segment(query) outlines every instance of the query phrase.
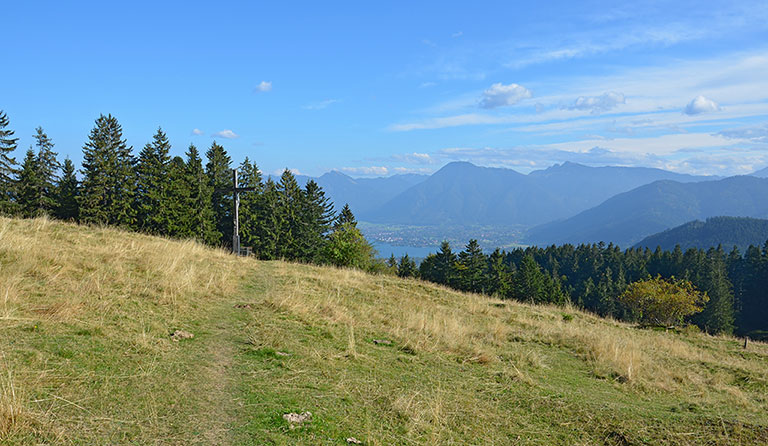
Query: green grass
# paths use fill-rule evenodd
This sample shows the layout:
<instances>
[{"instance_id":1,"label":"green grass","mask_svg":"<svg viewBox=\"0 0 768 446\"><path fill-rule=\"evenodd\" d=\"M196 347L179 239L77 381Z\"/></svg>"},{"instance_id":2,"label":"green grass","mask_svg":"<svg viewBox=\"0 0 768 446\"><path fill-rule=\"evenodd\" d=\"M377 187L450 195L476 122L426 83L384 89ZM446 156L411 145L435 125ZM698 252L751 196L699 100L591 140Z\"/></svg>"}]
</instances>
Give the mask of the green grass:
<instances>
[{"instance_id":1,"label":"green grass","mask_svg":"<svg viewBox=\"0 0 768 446\"><path fill-rule=\"evenodd\" d=\"M346 270L235 258L197 245L104 229L79 227L41 220L25 221L0 219L0 444L89 444L344 445L351 436L369 445L564 444L768 444L768 345L755 342L745 351L739 340L696 333L654 332L599 318L569 308L535 307L455 292L425 283ZM293 427L282 418L285 413L311 411L312 421ZM174 342L169 335L179 328L193 333L195 338Z\"/></svg>"}]
</instances>

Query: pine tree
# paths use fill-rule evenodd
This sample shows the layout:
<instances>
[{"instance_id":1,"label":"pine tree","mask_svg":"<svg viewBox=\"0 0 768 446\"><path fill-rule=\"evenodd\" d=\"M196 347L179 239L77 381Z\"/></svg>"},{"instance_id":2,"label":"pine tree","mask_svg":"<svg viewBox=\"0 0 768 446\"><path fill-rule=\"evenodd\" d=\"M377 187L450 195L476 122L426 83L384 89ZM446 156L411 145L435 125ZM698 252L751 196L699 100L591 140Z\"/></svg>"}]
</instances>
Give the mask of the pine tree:
<instances>
[{"instance_id":1,"label":"pine tree","mask_svg":"<svg viewBox=\"0 0 768 446\"><path fill-rule=\"evenodd\" d=\"M280 211L280 194L277 186L271 178L268 178L265 184L258 215L259 223L259 248L257 252L258 257L262 259L269 260L278 259L280 256L278 249L282 242L282 237L285 231L285 223Z\"/></svg>"},{"instance_id":2,"label":"pine tree","mask_svg":"<svg viewBox=\"0 0 768 446\"><path fill-rule=\"evenodd\" d=\"M257 166L246 157L239 167L239 187L253 187L254 191L245 192L240 194L240 211L239 209L241 245L250 247L257 253L260 248L260 232L261 232L259 216L264 185L262 181L262 175Z\"/></svg>"},{"instance_id":3,"label":"pine tree","mask_svg":"<svg viewBox=\"0 0 768 446\"><path fill-rule=\"evenodd\" d=\"M170 234L170 226L174 224L171 220L170 213L169 190L171 186L169 177L170 151L171 147L166 134L159 127L151 143L147 143L140 152L136 166L136 204L137 228L151 234L166 235Z\"/></svg>"},{"instance_id":4,"label":"pine tree","mask_svg":"<svg viewBox=\"0 0 768 446\"><path fill-rule=\"evenodd\" d=\"M165 194L165 208L164 213L167 223L165 228L166 234L173 237L186 239L191 238L195 238L196 234L195 227L193 224L193 215L194 203L192 200L192 185L188 181L185 161L181 157L177 156L171 159L168 165L168 179Z\"/></svg>"},{"instance_id":5,"label":"pine tree","mask_svg":"<svg viewBox=\"0 0 768 446\"><path fill-rule=\"evenodd\" d=\"M545 285L546 277L537 262L531 254L527 254L523 259L514 278L512 294L517 299L523 301L528 301L534 303L540 303L545 301Z\"/></svg>"},{"instance_id":6,"label":"pine tree","mask_svg":"<svg viewBox=\"0 0 768 446\"><path fill-rule=\"evenodd\" d=\"M113 225L127 227L134 227L135 221L134 203L135 191L134 161L131 152L132 148L126 145L126 141L122 139L122 129L115 117L101 115L97 120L84 147L82 190L79 196L80 218L83 223Z\"/></svg>"},{"instance_id":7,"label":"pine tree","mask_svg":"<svg viewBox=\"0 0 768 446\"><path fill-rule=\"evenodd\" d=\"M57 192L55 216L61 220L72 221L77 221L79 217L78 194L79 196L79 184L75 172L75 166L69 158L66 158L62 170L62 175L57 185Z\"/></svg>"},{"instance_id":8,"label":"pine tree","mask_svg":"<svg viewBox=\"0 0 768 446\"><path fill-rule=\"evenodd\" d=\"M186 154L185 178L190 195L189 198L190 204L188 224L191 230L191 236L203 243L214 245L220 244L222 235L216 228L216 218L213 210L212 199L213 194L209 179L203 167L201 158L195 146L191 144Z\"/></svg>"},{"instance_id":9,"label":"pine tree","mask_svg":"<svg viewBox=\"0 0 768 446\"><path fill-rule=\"evenodd\" d=\"M356 228L357 222L348 204L345 204L337 216L334 222L334 228L342 226L346 224L349 224Z\"/></svg>"},{"instance_id":10,"label":"pine tree","mask_svg":"<svg viewBox=\"0 0 768 446\"><path fill-rule=\"evenodd\" d=\"M231 159L223 147L214 141L206 154L208 161L206 165L206 173L212 193L212 205L215 222L215 228L221 235L218 243L222 246L231 246L233 235L233 218L232 214L233 204Z\"/></svg>"},{"instance_id":11,"label":"pine tree","mask_svg":"<svg viewBox=\"0 0 768 446\"><path fill-rule=\"evenodd\" d=\"M0 213L7 215L11 215L15 213L15 193L16 177L19 172L15 158L10 155L16 150L18 138L13 138L14 131L7 128L9 124L9 120L6 114L0 109Z\"/></svg>"},{"instance_id":12,"label":"pine tree","mask_svg":"<svg viewBox=\"0 0 768 446\"><path fill-rule=\"evenodd\" d=\"M694 322L709 333L732 333L734 326L734 298L731 284L728 280L724 253L711 248L707 253L707 265L699 288L707 293L709 300L701 313L695 316Z\"/></svg>"},{"instance_id":13,"label":"pine tree","mask_svg":"<svg viewBox=\"0 0 768 446\"><path fill-rule=\"evenodd\" d=\"M303 190L302 199L302 210L301 215L302 223L299 235L300 245L300 255L303 261L314 261L319 256L331 227L331 223L334 217L333 205L327 197L322 189L314 180L309 180Z\"/></svg>"},{"instance_id":14,"label":"pine tree","mask_svg":"<svg viewBox=\"0 0 768 446\"><path fill-rule=\"evenodd\" d=\"M504 262L504 254L498 248L488 257L488 263L485 275L486 277L486 283L485 288L488 294L496 296L500 298L505 298L510 294L512 276L508 267Z\"/></svg>"},{"instance_id":15,"label":"pine tree","mask_svg":"<svg viewBox=\"0 0 768 446\"><path fill-rule=\"evenodd\" d=\"M397 266L397 275L402 278L418 277L418 269L415 263L415 261L410 258L407 253L401 257L399 264Z\"/></svg>"},{"instance_id":16,"label":"pine tree","mask_svg":"<svg viewBox=\"0 0 768 446\"><path fill-rule=\"evenodd\" d=\"M277 246L278 254L278 258L283 258L291 260L297 260L301 258L302 216L303 193L295 179L294 175L287 169L285 169L277 186L278 194L278 214L283 222L283 231L280 236L281 240Z\"/></svg>"},{"instance_id":17,"label":"pine tree","mask_svg":"<svg viewBox=\"0 0 768 446\"><path fill-rule=\"evenodd\" d=\"M35 136L37 151L36 158L38 181L37 214L44 214L51 215L55 212L56 202L56 185L59 179L57 174L61 166L56 157L57 153L53 151L54 144L41 127L37 127Z\"/></svg>"},{"instance_id":18,"label":"pine tree","mask_svg":"<svg viewBox=\"0 0 768 446\"><path fill-rule=\"evenodd\" d=\"M37 158L33 149L31 147L27 152L22 164L17 185L17 203L21 216L28 218L37 216L39 209L39 192L40 186L39 171L37 163Z\"/></svg>"},{"instance_id":19,"label":"pine tree","mask_svg":"<svg viewBox=\"0 0 768 446\"><path fill-rule=\"evenodd\" d=\"M483 278L487 261L476 239L471 239L463 251L458 254L458 271L457 278L459 289L466 291L477 292L484 292L484 288L485 282Z\"/></svg>"}]
</instances>

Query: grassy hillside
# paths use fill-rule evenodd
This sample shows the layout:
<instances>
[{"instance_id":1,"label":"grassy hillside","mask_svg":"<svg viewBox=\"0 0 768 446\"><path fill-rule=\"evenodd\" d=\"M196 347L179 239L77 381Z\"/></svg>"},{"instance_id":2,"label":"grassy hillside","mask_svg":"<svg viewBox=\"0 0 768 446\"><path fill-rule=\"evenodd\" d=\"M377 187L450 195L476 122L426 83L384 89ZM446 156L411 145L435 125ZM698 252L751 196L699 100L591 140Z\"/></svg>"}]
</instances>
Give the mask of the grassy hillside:
<instances>
[{"instance_id":1,"label":"grassy hillside","mask_svg":"<svg viewBox=\"0 0 768 446\"><path fill-rule=\"evenodd\" d=\"M102 229L87 228L41 220L27 221L0 219L0 444L263 445L344 445L351 436L367 445L456 444L764 444L768 443L768 344L753 343L744 351L738 340L698 334L641 330L569 309L530 306L453 292L430 284L345 270L237 258L198 245ZM283 414L312 412L311 422L291 425ZM191 332L195 337L174 342L169 335L178 329Z\"/></svg>"}]
</instances>

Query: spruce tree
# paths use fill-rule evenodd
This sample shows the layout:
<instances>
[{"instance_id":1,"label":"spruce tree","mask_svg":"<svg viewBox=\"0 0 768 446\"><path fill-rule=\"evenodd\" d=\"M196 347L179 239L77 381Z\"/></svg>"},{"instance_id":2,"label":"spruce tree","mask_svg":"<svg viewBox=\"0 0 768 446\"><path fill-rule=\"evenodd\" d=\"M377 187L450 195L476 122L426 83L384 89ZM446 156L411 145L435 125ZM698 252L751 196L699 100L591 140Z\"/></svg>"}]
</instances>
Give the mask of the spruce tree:
<instances>
[{"instance_id":1,"label":"spruce tree","mask_svg":"<svg viewBox=\"0 0 768 446\"><path fill-rule=\"evenodd\" d=\"M136 205L137 228L151 234L168 235L172 224L179 224L171 222L170 209L170 203L168 197L171 185L169 176L170 152L171 147L166 134L159 127L151 143L146 144L140 153L136 165Z\"/></svg>"},{"instance_id":2,"label":"spruce tree","mask_svg":"<svg viewBox=\"0 0 768 446\"><path fill-rule=\"evenodd\" d=\"M192 201L192 189L191 185L187 180L186 164L181 157L177 156L171 159L168 165L168 179L165 191L165 209L164 213L167 223L165 230L167 235L178 238L188 239L189 238L195 238L195 228L193 224L193 214L194 204Z\"/></svg>"},{"instance_id":3,"label":"spruce tree","mask_svg":"<svg viewBox=\"0 0 768 446\"><path fill-rule=\"evenodd\" d=\"M259 258L267 260L279 259L280 253L278 248L283 242L282 237L285 231L285 222L280 211L280 194L277 186L271 178L268 178L265 184L258 216L259 222L259 248L257 254Z\"/></svg>"},{"instance_id":4,"label":"spruce tree","mask_svg":"<svg viewBox=\"0 0 768 446\"><path fill-rule=\"evenodd\" d=\"M222 246L231 246L233 235L233 222L232 211L233 207L232 180L231 159L223 147L214 141L206 154L208 161L206 165L206 174L208 178L208 183L212 191L212 197L211 201L213 210L216 231L221 235L218 244Z\"/></svg>"},{"instance_id":5,"label":"spruce tree","mask_svg":"<svg viewBox=\"0 0 768 446\"><path fill-rule=\"evenodd\" d=\"M278 192L278 213L283 223L283 231L280 236L282 241L277 245L278 254L278 258L283 258L291 260L297 260L301 258L301 239L303 227L302 214L303 194L293 174L287 169L285 169L277 186Z\"/></svg>"},{"instance_id":6,"label":"spruce tree","mask_svg":"<svg viewBox=\"0 0 768 446\"><path fill-rule=\"evenodd\" d=\"M348 204L345 204L337 216L334 222L334 228L340 227L346 224L350 224L351 226L356 227L357 226L357 222Z\"/></svg>"},{"instance_id":7,"label":"spruce tree","mask_svg":"<svg viewBox=\"0 0 768 446\"><path fill-rule=\"evenodd\" d=\"M37 213L42 214L53 215L56 207L56 185L59 179L58 172L61 166L57 159L57 153L53 151L54 144L41 127L37 127L35 136L37 150L36 161L38 172L38 184Z\"/></svg>"},{"instance_id":8,"label":"spruce tree","mask_svg":"<svg viewBox=\"0 0 768 446\"><path fill-rule=\"evenodd\" d=\"M39 207L38 199L40 186L39 171L37 163L37 158L33 149L31 147L27 152L22 164L16 189L17 191L17 205L21 216L28 218L34 217L38 215Z\"/></svg>"},{"instance_id":9,"label":"spruce tree","mask_svg":"<svg viewBox=\"0 0 768 446\"><path fill-rule=\"evenodd\" d=\"M458 285L461 290L475 292L484 292L485 281L483 279L487 260L480 247L476 239L471 239L464 250L458 254Z\"/></svg>"},{"instance_id":10,"label":"spruce tree","mask_svg":"<svg viewBox=\"0 0 768 446\"><path fill-rule=\"evenodd\" d=\"M523 259L514 278L512 294L518 300L536 303L540 303L545 301L545 295L546 277L537 263L532 254L527 254Z\"/></svg>"},{"instance_id":11,"label":"spruce tree","mask_svg":"<svg viewBox=\"0 0 768 446\"><path fill-rule=\"evenodd\" d=\"M189 199L190 203L188 223L193 237L204 244L215 245L220 243L221 235L216 229L216 222L212 204L212 189L208 178L202 164L202 160L197 149L194 145L190 145L186 153L185 178L189 192Z\"/></svg>"},{"instance_id":12,"label":"spruce tree","mask_svg":"<svg viewBox=\"0 0 768 446\"><path fill-rule=\"evenodd\" d=\"M75 166L69 158L65 158L62 170L62 175L57 185L56 190L57 190L55 216L61 220L72 221L77 221L79 217L78 197L79 191L79 185L75 171Z\"/></svg>"},{"instance_id":13,"label":"spruce tree","mask_svg":"<svg viewBox=\"0 0 768 446\"><path fill-rule=\"evenodd\" d=\"M498 248L489 256L486 274L485 272L486 280L485 289L488 294L496 296L500 298L505 298L509 295L511 286L512 274L508 267L504 262L504 254Z\"/></svg>"},{"instance_id":14,"label":"spruce tree","mask_svg":"<svg viewBox=\"0 0 768 446\"><path fill-rule=\"evenodd\" d=\"M707 253L706 269L703 274L703 279L700 283L699 288L707 293L709 300L701 313L694 317L694 322L706 331L713 334L722 333L732 334L734 326L734 298L731 284L728 279L724 253L711 248Z\"/></svg>"},{"instance_id":15,"label":"spruce tree","mask_svg":"<svg viewBox=\"0 0 768 446\"><path fill-rule=\"evenodd\" d=\"M402 278L418 277L418 269L415 263L415 261L410 258L407 253L401 257L400 261L397 267L397 275Z\"/></svg>"},{"instance_id":16,"label":"spruce tree","mask_svg":"<svg viewBox=\"0 0 768 446\"><path fill-rule=\"evenodd\" d=\"M322 189L314 180L309 180L303 190L301 206L302 205L301 217L302 223L299 230L300 250L300 257L305 261L314 261L319 256L331 227L331 223L334 217L333 205L327 197Z\"/></svg>"},{"instance_id":17,"label":"spruce tree","mask_svg":"<svg viewBox=\"0 0 768 446\"><path fill-rule=\"evenodd\" d=\"M134 227L135 221L134 203L135 193L134 161L131 153L131 149L122 138L122 129L115 117L101 115L97 120L83 149L84 155L82 171L83 175L82 188L79 196L80 218L82 222L92 224L105 224L126 227Z\"/></svg>"},{"instance_id":18,"label":"spruce tree","mask_svg":"<svg viewBox=\"0 0 768 446\"><path fill-rule=\"evenodd\" d=\"M259 218L263 188L262 175L257 166L246 157L241 164L239 168L239 187L253 187L254 190L240 194L240 210L239 208L241 245L250 247L257 253L260 248L260 242L261 222Z\"/></svg>"},{"instance_id":19,"label":"spruce tree","mask_svg":"<svg viewBox=\"0 0 768 446\"><path fill-rule=\"evenodd\" d=\"M18 138L13 138L14 131L7 128L9 124L9 120L4 111L0 110L0 213L7 215L11 215L15 213L15 189L16 177L19 173L18 166L15 159L11 154L16 150Z\"/></svg>"}]
</instances>

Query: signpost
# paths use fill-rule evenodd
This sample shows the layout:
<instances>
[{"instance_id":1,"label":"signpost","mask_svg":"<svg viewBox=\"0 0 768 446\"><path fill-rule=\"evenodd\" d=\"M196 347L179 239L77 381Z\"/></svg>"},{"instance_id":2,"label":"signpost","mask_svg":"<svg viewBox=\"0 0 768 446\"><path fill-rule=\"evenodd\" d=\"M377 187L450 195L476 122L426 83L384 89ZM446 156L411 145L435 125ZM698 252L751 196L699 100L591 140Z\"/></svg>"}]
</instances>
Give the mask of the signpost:
<instances>
[{"instance_id":1,"label":"signpost","mask_svg":"<svg viewBox=\"0 0 768 446\"><path fill-rule=\"evenodd\" d=\"M233 234L232 253L236 255L241 255L239 231L239 211L240 193L243 192L254 191L255 187L239 187L238 182L238 170L233 168L233 203L234 207L233 220Z\"/></svg>"}]
</instances>

